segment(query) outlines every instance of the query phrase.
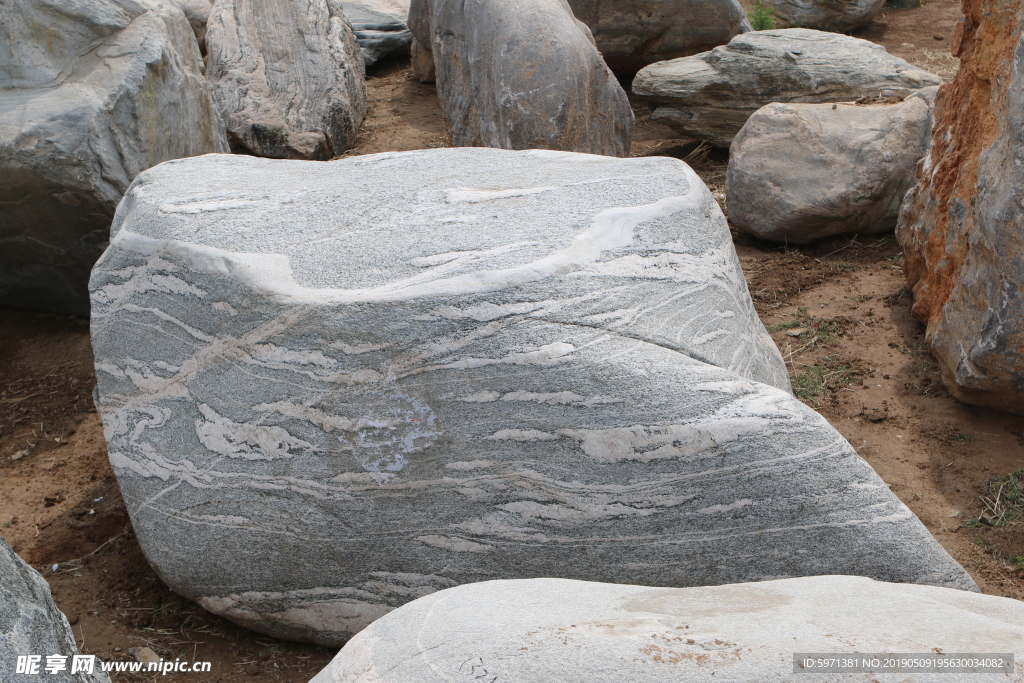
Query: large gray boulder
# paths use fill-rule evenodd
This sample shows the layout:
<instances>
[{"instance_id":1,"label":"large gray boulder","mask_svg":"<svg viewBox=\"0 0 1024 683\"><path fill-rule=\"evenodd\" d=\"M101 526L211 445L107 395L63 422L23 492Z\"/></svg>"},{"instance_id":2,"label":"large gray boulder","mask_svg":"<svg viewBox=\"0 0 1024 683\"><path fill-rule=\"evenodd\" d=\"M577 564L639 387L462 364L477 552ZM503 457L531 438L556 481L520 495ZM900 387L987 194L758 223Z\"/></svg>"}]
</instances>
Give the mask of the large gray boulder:
<instances>
[{"instance_id":1,"label":"large gray boulder","mask_svg":"<svg viewBox=\"0 0 1024 683\"><path fill-rule=\"evenodd\" d=\"M966 16L954 35L954 53L961 57L961 67L952 83L942 86L937 97L931 149L918 169L918 182L905 199L896 234L904 252L907 284L914 294L913 315L926 325L926 340L939 365L944 384L959 400L1024 415L1024 170L1024 14L1015 0L967 0L963 6Z\"/></svg>"},{"instance_id":2,"label":"large gray boulder","mask_svg":"<svg viewBox=\"0 0 1024 683\"><path fill-rule=\"evenodd\" d=\"M604 59L612 70L633 73L652 63L691 55L726 43L737 34L752 30L742 6L734 0L570 0L569 4L576 18L588 26Z\"/></svg>"},{"instance_id":3,"label":"large gray boulder","mask_svg":"<svg viewBox=\"0 0 1024 683\"><path fill-rule=\"evenodd\" d=\"M682 134L706 140L716 146L727 147L752 113L766 105L775 102L789 103L848 102L864 97L906 96L917 90L940 83L942 79L889 54L879 45L849 36L806 29L781 29L746 33L736 36L726 45L701 54L650 65L639 72L633 83L634 94L653 103L652 120L667 124Z\"/></svg>"},{"instance_id":4,"label":"large gray boulder","mask_svg":"<svg viewBox=\"0 0 1024 683\"><path fill-rule=\"evenodd\" d=\"M931 86L895 104L768 104L753 114L732 142L726 181L726 193L730 220L737 228L759 237L792 244L804 244L840 234L889 232L895 228L901 202L914 181L916 165L925 154L931 137L931 105L938 87Z\"/></svg>"},{"instance_id":5,"label":"large gray boulder","mask_svg":"<svg viewBox=\"0 0 1024 683\"><path fill-rule=\"evenodd\" d=\"M775 16L792 26L810 29L841 32L850 31L870 24L885 5L885 0L766 0L764 4L771 9Z\"/></svg>"},{"instance_id":6,"label":"large gray boulder","mask_svg":"<svg viewBox=\"0 0 1024 683\"><path fill-rule=\"evenodd\" d=\"M92 328L99 402L112 463L142 549L172 589L245 626L273 635L335 645L398 605L436 590L485 578L555 576L658 585L698 585L837 572L972 588L974 583L825 419L790 396L785 366L753 308L724 217L709 190L685 164L669 158L621 159L560 152L461 148L371 155L322 164L213 155L164 165L140 176L120 207L112 244L94 271Z\"/></svg>"},{"instance_id":7,"label":"large gray boulder","mask_svg":"<svg viewBox=\"0 0 1024 683\"><path fill-rule=\"evenodd\" d=\"M384 57L409 53L412 35L407 26L408 8L400 15L378 9L372 0L364 0L360 2L341 2L343 11L353 30L354 36L363 54L365 66L371 66Z\"/></svg>"},{"instance_id":8,"label":"large gray boulder","mask_svg":"<svg viewBox=\"0 0 1024 683\"><path fill-rule=\"evenodd\" d=\"M429 60L434 61L439 99L453 145L523 149L544 148L624 157L629 155L634 118L627 96L601 57L586 26L575 19L565 0L525 0L516 3L494 0L467 3L460 0L413 0L408 23L418 44L414 59L419 80L429 80Z\"/></svg>"},{"instance_id":9,"label":"large gray boulder","mask_svg":"<svg viewBox=\"0 0 1024 683\"><path fill-rule=\"evenodd\" d=\"M49 586L43 577L19 557L4 540L0 537L0 679L6 683L27 683L43 680L59 683L110 683L109 675L102 672L98 661L92 660L92 673L78 669L72 674L74 659L79 653L73 633L67 619L53 601ZM35 662L35 671L17 673L18 657L41 656ZM52 673L46 670L47 656L58 655L66 658L50 660L54 666Z\"/></svg>"},{"instance_id":10,"label":"large gray boulder","mask_svg":"<svg viewBox=\"0 0 1024 683\"><path fill-rule=\"evenodd\" d=\"M483 582L452 588L418 599L385 616L354 637L310 683L444 683L467 680L543 683L702 683L721 680L743 683L771 681L945 681L1024 682L1019 662L1024 655L1024 603L1012 599L930 586L884 583L854 576L818 576L698 588L654 588L546 578ZM930 674L814 673L812 669L794 670L794 653L819 653L856 660L871 659L870 653L945 653L947 665L961 653L1000 653L1016 655L1016 674L1007 656L999 673L956 673L939 667Z\"/></svg>"},{"instance_id":11,"label":"large gray boulder","mask_svg":"<svg viewBox=\"0 0 1024 683\"><path fill-rule=\"evenodd\" d=\"M194 35L182 12L173 6L147 0L85 0L73 3L56 3L45 0L13 0L0 5L0 208L0 305L24 306L82 315L88 314L87 282L90 269L106 245L110 223L120 197L138 172L167 159L228 150L223 124L202 75L202 63Z\"/></svg>"},{"instance_id":12,"label":"large gray boulder","mask_svg":"<svg viewBox=\"0 0 1024 683\"><path fill-rule=\"evenodd\" d=\"M226 122L232 150L266 157L325 160L343 152L352 145L366 112L365 71L364 60L339 0L218 0L208 22L207 37L209 56L207 74Z\"/></svg>"}]
</instances>

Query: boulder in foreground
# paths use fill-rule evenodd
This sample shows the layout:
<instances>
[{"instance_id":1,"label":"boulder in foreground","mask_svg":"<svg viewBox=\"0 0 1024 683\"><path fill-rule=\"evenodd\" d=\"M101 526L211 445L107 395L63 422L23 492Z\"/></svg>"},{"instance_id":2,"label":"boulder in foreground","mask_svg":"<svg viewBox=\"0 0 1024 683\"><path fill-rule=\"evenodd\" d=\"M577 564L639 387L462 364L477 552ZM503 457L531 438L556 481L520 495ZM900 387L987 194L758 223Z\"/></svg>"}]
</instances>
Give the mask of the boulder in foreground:
<instances>
[{"instance_id":1,"label":"boulder in foreground","mask_svg":"<svg viewBox=\"0 0 1024 683\"><path fill-rule=\"evenodd\" d=\"M785 364L755 313L724 217L711 193L687 165L669 158L620 159L560 152L463 148L370 155L324 163L213 156L168 163L141 175L122 203L111 246L94 271L92 335L107 448L143 552L172 589L243 625L280 637L335 645L391 609L430 592L487 577L559 576L656 585L715 584L805 574L842 573L973 588L971 580L825 419L789 395Z\"/></svg>"},{"instance_id":2,"label":"boulder in foreground","mask_svg":"<svg viewBox=\"0 0 1024 683\"><path fill-rule=\"evenodd\" d=\"M843 35L806 29L782 29L750 32L736 36L728 44L697 55L653 64L640 71L633 82L633 93L652 102L652 119L669 125L682 134L706 140L717 146L727 147L749 117L757 110L770 103L850 102L863 97L909 96L913 91L941 83L940 78L886 52L884 48L868 41Z\"/></svg>"},{"instance_id":3,"label":"boulder in foreground","mask_svg":"<svg viewBox=\"0 0 1024 683\"><path fill-rule=\"evenodd\" d=\"M901 674L891 679L883 673L814 673L810 670L794 671L794 653L828 653L833 657L870 653L947 653L947 663L961 653L1013 653L1018 663L1024 655L1024 603L1012 599L931 586L885 583L854 576L819 576L696 588L655 588L542 578L513 581L487 581L445 590L415 601L379 619L353 638L310 683L339 683L347 681L442 683L460 680L611 683L701 683L718 680L746 683L769 681L876 681L881 680L1024 681L1019 664L990 673Z\"/></svg>"},{"instance_id":4,"label":"boulder in foreground","mask_svg":"<svg viewBox=\"0 0 1024 683\"><path fill-rule=\"evenodd\" d=\"M0 304L84 315L89 311L87 285L90 269L105 247L116 205L133 178L141 171L164 160L228 150L223 123L202 74L203 65L192 29L178 7L154 1L96 0L68 3L25 0L0 5L0 173Z\"/></svg>"},{"instance_id":5,"label":"boulder in foreground","mask_svg":"<svg viewBox=\"0 0 1024 683\"><path fill-rule=\"evenodd\" d=\"M961 401L1024 414L1024 167L1020 154L1024 146L1024 69L1020 56L1024 47L1024 16L1019 3L1006 0L971 0L965 3L966 17L956 32L954 50L961 58L961 68L952 82L942 86L937 97L931 149L918 171L918 184L907 197L896 232L904 252L907 283L914 295L913 315L926 325L926 340L939 364L945 386Z\"/></svg>"},{"instance_id":6,"label":"boulder in foreground","mask_svg":"<svg viewBox=\"0 0 1024 683\"><path fill-rule=\"evenodd\" d=\"M74 635L66 617L53 601L49 585L43 577L17 555L4 540L0 537L0 680L11 683L20 683L43 680L59 683L110 683L109 676L101 671L98 661L93 661L93 674L80 671L73 672L73 657L79 654ZM41 655L36 673L17 673L18 656ZM50 655L64 656L64 660L54 660L63 667L51 673L44 670Z\"/></svg>"},{"instance_id":7,"label":"boulder in foreground","mask_svg":"<svg viewBox=\"0 0 1024 683\"><path fill-rule=\"evenodd\" d=\"M915 166L924 155L931 137L931 107L938 87L934 86L915 93L902 102L887 104L768 104L752 115L731 144L726 186L730 220L737 228L761 238L792 244L804 244L845 233L869 234L893 231L904 195L914 182Z\"/></svg>"}]
</instances>

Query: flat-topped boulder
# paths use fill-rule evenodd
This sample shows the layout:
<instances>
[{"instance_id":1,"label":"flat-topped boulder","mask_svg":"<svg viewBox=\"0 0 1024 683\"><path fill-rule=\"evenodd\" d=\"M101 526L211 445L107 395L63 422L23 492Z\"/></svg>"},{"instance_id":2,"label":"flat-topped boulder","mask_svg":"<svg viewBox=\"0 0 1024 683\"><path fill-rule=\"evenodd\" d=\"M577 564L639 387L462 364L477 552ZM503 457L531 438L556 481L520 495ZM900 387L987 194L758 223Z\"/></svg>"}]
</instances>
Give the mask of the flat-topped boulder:
<instances>
[{"instance_id":1,"label":"flat-topped boulder","mask_svg":"<svg viewBox=\"0 0 1024 683\"><path fill-rule=\"evenodd\" d=\"M408 24L417 42L412 54L416 76L422 81L436 79L440 103L453 146L482 146L516 150L542 148L624 157L630 152L634 117L626 94L601 57L586 26L575 18L566 0L524 0L515 3L493 0L466 3L459 0L412 0Z\"/></svg>"},{"instance_id":2,"label":"flat-topped boulder","mask_svg":"<svg viewBox=\"0 0 1024 683\"><path fill-rule=\"evenodd\" d=\"M940 78L886 52L884 48L868 41L843 35L807 29L781 29L750 32L736 36L728 44L700 54L650 65L639 72L633 83L633 94L652 102L652 119L666 124L683 134L703 139L717 146L727 147L752 113L772 102L789 103L848 102L865 97L905 97L917 90L941 83Z\"/></svg>"},{"instance_id":3,"label":"flat-topped boulder","mask_svg":"<svg viewBox=\"0 0 1024 683\"><path fill-rule=\"evenodd\" d=\"M99 399L110 458L142 549L163 579L176 591L245 626L273 635L336 645L394 607L433 591L480 579L548 576L681 587L834 572L970 588L973 582L826 420L791 396L784 362L754 311L724 217L711 193L687 165L670 158L621 159L561 152L459 148L372 155L321 163L213 155L165 164L140 175L120 208L110 247L94 271L92 333Z\"/></svg>"},{"instance_id":4,"label":"flat-topped boulder","mask_svg":"<svg viewBox=\"0 0 1024 683\"><path fill-rule=\"evenodd\" d=\"M850 31L870 24L885 5L885 0L766 0L765 5L770 7L775 16L790 25L810 29L840 32Z\"/></svg>"},{"instance_id":5,"label":"flat-topped boulder","mask_svg":"<svg viewBox=\"0 0 1024 683\"><path fill-rule=\"evenodd\" d=\"M609 67L616 71L632 73L652 63L695 54L727 43L734 35L752 30L742 6L735 0L642 0L569 0L569 4L576 18L590 28L598 49Z\"/></svg>"},{"instance_id":6,"label":"flat-topped boulder","mask_svg":"<svg viewBox=\"0 0 1024 683\"><path fill-rule=\"evenodd\" d=\"M90 667L83 662L78 664L83 670L76 668L74 658L79 655L74 635L67 619L52 599L50 588L45 579L14 552L4 539L0 538L0 680L14 682L28 681L40 679L60 683L110 683L109 675L101 671L99 663L93 658ZM47 656L62 655L62 670L46 671ZM17 671L19 657L40 656L27 671Z\"/></svg>"},{"instance_id":7,"label":"flat-topped boulder","mask_svg":"<svg viewBox=\"0 0 1024 683\"><path fill-rule=\"evenodd\" d=\"M207 24L207 39L209 58L207 74L224 117L233 151L268 157L325 160L342 153L352 145L366 112L365 69L363 56L339 0L218 0Z\"/></svg>"},{"instance_id":8,"label":"flat-topped boulder","mask_svg":"<svg viewBox=\"0 0 1024 683\"><path fill-rule=\"evenodd\" d=\"M364 0L360 2L341 2L343 11L351 26L356 40L363 54L365 66L371 66L383 57L409 54L412 35L407 26L408 6L403 11L397 12L391 9L392 3L379 3L372 0Z\"/></svg>"},{"instance_id":9,"label":"flat-topped boulder","mask_svg":"<svg viewBox=\"0 0 1024 683\"><path fill-rule=\"evenodd\" d=\"M917 163L926 153L931 137L931 108L938 86L934 86L915 93L902 102L867 104L768 104L753 114L731 143L726 182L726 192L730 220L737 228L761 238L792 244L804 244L841 234L890 232L895 228L902 200L914 182Z\"/></svg>"},{"instance_id":10,"label":"flat-topped boulder","mask_svg":"<svg viewBox=\"0 0 1024 683\"><path fill-rule=\"evenodd\" d=\"M28 307L87 316L89 310L87 285L90 269L106 245L110 223L123 191L140 171L168 159L228 150L223 123L202 74L203 66L194 34L180 8L152 0L85 0L73 3L22 0L0 4L0 194L0 305Z\"/></svg>"},{"instance_id":11,"label":"flat-topped boulder","mask_svg":"<svg viewBox=\"0 0 1024 683\"><path fill-rule=\"evenodd\" d=\"M481 582L449 589L416 600L385 616L354 637L310 683L337 683L348 681L443 683L460 680L613 683L640 681L647 683L701 683L718 680L746 683L769 681L856 681L864 683L881 680L1024 681L1019 662L1024 655L1024 603L1013 599L931 586L885 583L855 576L818 576L710 587L658 588L545 578ZM882 669L843 673L839 666L826 674L814 657L797 657L798 653L827 653L828 657L871 661L873 653L925 653L939 660L931 672L888 674ZM974 674L949 669L962 657L958 653L1002 653L1002 662Z\"/></svg>"},{"instance_id":12,"label":"flat-topped boulder","mask_svg":"<svg viewBox=\"0 0 1024 683\"><path fill-rule=\"evenodd\" d=\"M1024 176L1020 155L1024 144L1024 70L1020 59L1024 46L1024 24L1019 3L1008 0L967 0L963 5L966 15L954 34L954 53L960 56L962 66L952 82L941 87L937 96L931 148L918 170L916 187L907 195L896 232L904 253L907 284L914 296L913 315L926 325L926 342L939 364L943 383L958 400L1024 415L1024 215L1022 211Z\"/></svg>"}]
</instances>

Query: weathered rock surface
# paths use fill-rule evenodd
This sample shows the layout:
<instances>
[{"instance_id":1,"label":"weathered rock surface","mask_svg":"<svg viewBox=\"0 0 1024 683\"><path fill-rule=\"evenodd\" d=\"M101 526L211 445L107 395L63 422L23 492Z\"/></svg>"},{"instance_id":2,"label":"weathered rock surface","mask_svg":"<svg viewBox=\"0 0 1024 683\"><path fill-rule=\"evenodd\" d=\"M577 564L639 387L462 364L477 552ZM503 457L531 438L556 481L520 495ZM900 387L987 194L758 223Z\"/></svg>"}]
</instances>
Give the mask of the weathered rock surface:
<instances>
[{"instance_id":1,"label":"weathered rock surface","mask_svg":"<svg viewBox=\"0 0 1024 683\"><path fill-rule=\"evenodd\" d=\"M232 149L265 157L326 160L344 151L352 145L366 112L365 72L364 59L338 0L218 0L210 17L207 36L209 55L207 75L225 118Z\"/></svg>"},{"instance_id":2,"label":"weathered rock surface","mask_svg":"<svg viewBox=\"0 0 1024 683\"><path fill-rule=\"evenodd\" d=\"M465 3L460 0L412 0L408 24L417 42L416 75L422 82L429 78L428 58L434 62L440 104L454 145L494 147L508 149L553 149L623 157L629 155L634 119L626 94L601 57L586 26L575 19L565 0L526 0L516 3L493 0Z\"/></svg>"},{"instance_id":3,"label":"weathered rock surface","mask_svg":"<svg viewBox=\"0 0 1024 683\"><path fill-rule=\"evenodd\" d=\"M870 24L885 5L885 0L766 0L765 4L770 8L776 16L792 26L797 26L802 28L841 32L848 31Z\"/></svg>"},{"instance_id":4,"label":"weathered rock surface","mask_svg":"<svg viewBox=\"0 0 1024 683\"><path fill-rule=\"evenodd\" d=\"M1024 172L1020 150L1024 149L1024 17L1020 4L1006 0L970 0L964 4L966 16L955 35L954 52L960 55L962 67L952 82L941 87L936 101L934 134L930 151L918 171L918 184L907 197L896 234L904 250L907 282L914 295L913 314L927 326L926 340L939 363L945 385L959 400L1024 414L1024 220L1021 209L1024 192Z\"/></svg>"},{"instance_id":5,"label":"weathered rock surface","mask_svg":"<svg viewBox=\"0 0 1024 683\"><path fill-rule=\"evenodd\" d=\"M864 96L875 97L906 96L916 90L941 83L941 79L889 54L881 46L849 36L806 29L782 29L746 33L736 36L726 45L698 55L650 65L638 73L633 84L633 93L654 103L651 119L667 124L683 134L704 139L717 146L727 147L749 117L758 109L773 102L804 103L853 101Z\"/></svg>"},{"instance_id":6,"label":"weathered rock surface","mask_svg":"<svg viewBox=\"0 0 1024 683\"><path fill-rule=\"evenodd\" d=\"M370 66L383 57L409 53L412 36L406 24L407 10L400 16L382 11L364 2L342 2L343 11L353 30L355 38L363 54L365 66Z\"/></svg>"},{"instance_id":7,"label":"weathered rock surface","mask_svg":"<svg viewBox=\"0 0 1024 683\"><path fill-rule=\"evenodd\" d=\"M758 237L794 244L803 244L844 233L878 233L894 230L903 197L914 182L915 166L924 155L931 137L931 106L938 88L933 85L897 104L769 104L753 114L732 142L726 181L726 192L730 219L735 226Z\"/></svg>"},{"instance_id":8,"label":"weathered rock surface","mask_svg":"<svg viewBox=\"0 0 1024 683\"><path fill-rule=\"evenodd\" d=\"M758 683L765 681L888 681L884 674L793 673L793 652L863 653L1000 652L1024 656L1024 603L1012 599L931 586L885 583L855 576L817 576L709 587L658 588L545 578L481 582L449 589L418 599L379 619L353 638L310 683L339 683L351 681L443 683L459 680L613 683L638 680L647 683L701 683L712 680ZM930 674L944 681L1024 681L1019 665L1017 674ZM928 676L903 676L899 680L929 680Z\"/></svg>"},{"instance_id":9,"label":"weathered rock surface","mask_svg":"<svg viewBox=\"0 0 1024 683\"><path fill-rule=\"evenodd\" d=\"M197 39L200 50L203 55L207 54L206 43L206 26L213 7L212 0L169 0L182 9L189 22Z\"/></svg>"},{"instance_id":10,"label":"weathered rock surface","mask_svg":"<svg viewBox=\"0 0 1024 683\"><path fill-rule=\"evenodd\" d=\"M569 4L576 18L589 27L598 48L609 67L616 71L633 72L655 62L687 56L725 44L735 35L752 30L742 6L735 0L649 0L633 1L569 0Z\"/></svg>"},{"instance_id":11,"label":"weathered rock surface","mask_svg":"<svg viewBox=\"0 0 1024 683\"><path fill-rule=\"evenodd\" d=\"M120 208L112 244L94 271L92 335L108 451L143 551L173 589L246 626L278 636L335 645L399 604L442 588L479 579L554 576L659 585L713 584L807 574L843 573L971 588L973 583L872 470L822 417L790 396L785 366L753 309L725 220L710 192L687 166L669 158L620 159L558 152L459 148L372 155L320 164L215 155L165 164L140 176Z\"/></svg>"},{"instance_id":12,"label":"weathered rock surface","mask_svg":"<svg viewBox=\"0 0 1024 683\"><path fill-rule=\"evenodd\" d=\"M0 5L0 249L0 304L40 308L83 315L88 313L87 281L91 267L106 245L110 223L120 197L138 172L164 160L228 149L222 121L202 75L202 62L191 30L181 11L170 5L129 0L91 0L58 4L42 0L21 0Z\"/></svg>"},{"instance_id":13,"label":"weathered rock surface","mask_svg":"<svg viewBox=\"0 0 1024 683\"><path fill-rule=\"evenodd\" d=\"M49 586L43 577L19 557L4 540L0 537L0 679L7 683L23 683L42 680L64 683L110 683L108 675L100 671L99 664L94 662L92 675L81 670L72 674L73 657L79 654L71 628L66 618L53 601ZM18 656L42 655L36 674L16 672ZM63 670L50 673L45 670L48 655L61 655L65 657Z\"/></svg>"}]
</instances>

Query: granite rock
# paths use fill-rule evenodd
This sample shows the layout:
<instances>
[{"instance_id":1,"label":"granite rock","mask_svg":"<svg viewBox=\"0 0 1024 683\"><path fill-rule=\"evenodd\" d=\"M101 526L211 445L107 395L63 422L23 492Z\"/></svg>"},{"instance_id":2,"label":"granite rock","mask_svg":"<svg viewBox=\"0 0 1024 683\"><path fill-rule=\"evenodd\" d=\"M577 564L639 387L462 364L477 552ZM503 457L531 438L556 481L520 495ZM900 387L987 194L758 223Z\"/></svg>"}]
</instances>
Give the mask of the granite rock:
<instances>
[{"instance_id":1,"label":"granite rock","mask_svg":"<svg viewBox=\"0 0 1024 683\"><path fill-rule=\"evenodd\" d=\"M189 22L195 34L200 50L203 55L207 54L206 43L206 28L209 17L212 11L213 4L212 0L169 0L174 4L181 8Z\"/></svg>"},{"instance_id":2,"label":"granite rock","mask_svg":"<svg viewBox=\"0 0 1024 683\"><path fill-rule=\"evenodd\" d=\"M754 311L724 217L709 190L685 164L669 158L621 159L560 152L459 148L372 155L321 163L213 155L168 163L139 176L120 208L111 246L94 270L92 334L98 380L98 402L111 460L141 547L170 588L243 625L280 637L335 645L394 607L436 590L485 578L565 577L658 585L713 584L807 574L841 573L972 588L973 582L825 419L791 396L784 362Z\"/></svg>"},{"instance_id":3,"label":"granite rock","mask_svg":"<svg viewBox=\"0 0 1024 683\"><path fill-rule=\"evenodd\" d=\"M67 619L53 601L49 586L43 577L19 557L4 540L0 537L0 679L6 683L30 683L41 679L58 683L111 683L108 675L100 671L99 665L93 661L93 674L82 671L71 673L74 656L79 654L74 636ZM36 674L16 672L18 656L42 655ZM64 655L64 670L48 673L45 669L47 655Z\"/></svg>"},{"instance_id":4,"label":"granite rock","mask_svg":"<svg viewBox=\"0 0 1024 683\"><path fill-rule=\"evenodd\" d=\"M225 118L232 150L266 157L327 160L351 147L366 112L365 70L363 57L339 0L218 0L210 17L207 36L209 55L207 75Z\"/></svg>"},{"instance_id":5,"label":"granite rock","mask_svg":"<svg viewBox=\"0 0 1024 683\"><path fill-rule=\"evenodd\" d=\"M766 0L765 5L771 9L775 16L792 26L798 26L802 28L841 32L850 31L870 24L885 5L885 0Z\"/></svg>"},{"instance_id":6,"label":"granite rock","mask_svg":"<svg viewBox=\"0 0 1024 683\"><path fill-rule=\"evenodd\" d=\"M942 86L937 97L931 149L917 171L918 185L907 195L896 232L904 252L907 283L914 295L913 315L926 324L926 340L941 369L943 381L952 394L962 401L1024 414L1024 219L1020 210L1024 202L1024 62L1024 13L1019 2L1004 0L966 0L965 18L954 34L954 52L960 55L961 67L953 81Z\"/></svg>"},{"instance_id":7,"label":"granite rock","mask_svg":"<svg viewBox=\"0 0 1024 683\"><path fill-rule=\"evenodd\" d=\"M409 54L412 35L406 24L407 10L400 16L380 10L365 2L342 2L343 11L353 30L355 38L363 54L365 66L370 66L383 57Z\"/></svg>"},{"instance_id":8,"label":"granite rock","mask_svg":"<svg viewBox=\"0 0 1024 683\"><path fill-rule=\"evenodd\" d=\"M603 683L701 683L718 680L754 683L766 681L847 681L930 680L914 677L887 678L884 673L839 674L793 673L793 652L827 652L835 656L880 652L932 653L991 652L1014 653L1017 661L1024 655L1024 603L1013 599L932 586L886 583L860 577L830 575L706 587L677 588L649 587L546 578L486 581L448 589L418 599L377 620L351 640L310 683L372 682L377 683L446 683L460 680ZM1017 674L940 673L941 681L1024 681L1018 666Z\"/></svg>"},{"instance_id":9,"label":"granite rock","mask_svg":"<svg viewBox=\"0 0 1024 683\"><path fill-rule=\"evenodd\" d=\"M597 0L569 0L569 4L576 18L589 27L598 48L609 67L617 72L634 73L645 66L655 62L687 56L727 43L734 35L752 30L742 6L735 0L617 0L612 2Z\"/></svg>"},{"instance_id":10,"label":"granite rock","mask_svg":"<svg viewBox=\"0 0 1024 683\"><path fill-rule=\"evenodd\" d=\"M0 5L0 197L0 304L86 315L89 311L87 285L90 268L106 245L110 222L123 192L138 172L167 159L228 150L223 124L203 77L201 59L193 33L182 12L173 6L152 1L114 0L83 0L73 3L57 3L46 0L14 0Z\"/></svg>"},{"instance_id":11,"label":"granite rock","mask_svg":"<svg viewBox=\"0 0 1024 683\"><path fill-rule=\"evenodd\" d=\"M889 54L879 45L849 36L807 29L781 29L744 33L735 37L728 44L700 54L650 65L639 72L633 83L634 94L653 103L652 120L667 124L683 134L706 140L717 146L727 147L749 117L761 107L774 102L790 103L844 102L866 97L908 96L914 91L940 83L942 79Z\"/></svg>"},{"instance_id":12,"label":"granite rock","mask_svg":"<svg viewBox=\"0 0 1024 683\"><path fill-rule=\"evenodd\" d=\"M893 231L902 200L914 181L916 165L925 154L931 135L931 106L937 89L936 85L909 96L904 102L888 104L767 104L752 115L731 143L725 190L731 221L736 227L761 238L793 244L803 244L845 233L876 233Z\"/></svg>"},{"instance_id":13,"label":"granite rock","mask_svg":"<svg viewBox=\"0 0 1024 683\"><path fill-rule=\"evenodd\" d=\"M434 64L440 105L454 146L481 146L508 149L551 149L625 157L630 153L634 116L626 94L604 62L587 27L575 19L566 0L524 0L518 3L490 0L466 3L461 0L412 0L408 24L417 42L416 75L422 82L429 78L428 55Z\"/></svg>"}]
</instances>

